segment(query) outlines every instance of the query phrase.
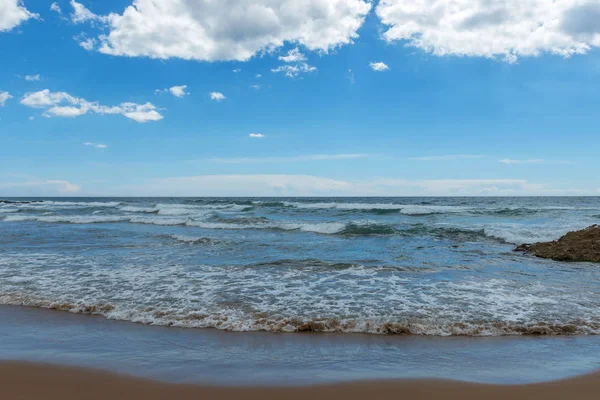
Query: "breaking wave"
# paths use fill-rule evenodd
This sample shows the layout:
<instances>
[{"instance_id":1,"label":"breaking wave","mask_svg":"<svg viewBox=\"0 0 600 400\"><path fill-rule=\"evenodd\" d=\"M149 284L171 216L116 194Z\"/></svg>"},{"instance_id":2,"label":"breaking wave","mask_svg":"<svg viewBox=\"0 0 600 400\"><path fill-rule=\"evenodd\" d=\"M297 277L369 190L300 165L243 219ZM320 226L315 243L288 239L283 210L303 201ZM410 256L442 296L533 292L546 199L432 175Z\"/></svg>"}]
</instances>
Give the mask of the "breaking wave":
<instances>
[{"instance_id":1,"label":"breaking wave","mask_svg":"<svg viewBox=\"0 0 600 400\"><path fill-rule=\"evenodd\" d=\"M518 323L499 320L457 321L438 319L401 318L396 320L392 318L366 318L354 319L288 317L266 313L248 313L232 310L213 313L208 313L201 310L182 310L148 307L136 307L128 308L108 303L91 303L58 301L16 294L0 294L0 304L42 308L87 315L97 315L113 320L119 320L150 325L187 328L210 328L235 332L262 331L283 333L304 332L327 333L361 333L374 334L436 336L532 336L549 335L554 336L577 335L600 335L600 321L573 320L563 323L548 321L535 321Z\"/></svg>"}]
</instances>

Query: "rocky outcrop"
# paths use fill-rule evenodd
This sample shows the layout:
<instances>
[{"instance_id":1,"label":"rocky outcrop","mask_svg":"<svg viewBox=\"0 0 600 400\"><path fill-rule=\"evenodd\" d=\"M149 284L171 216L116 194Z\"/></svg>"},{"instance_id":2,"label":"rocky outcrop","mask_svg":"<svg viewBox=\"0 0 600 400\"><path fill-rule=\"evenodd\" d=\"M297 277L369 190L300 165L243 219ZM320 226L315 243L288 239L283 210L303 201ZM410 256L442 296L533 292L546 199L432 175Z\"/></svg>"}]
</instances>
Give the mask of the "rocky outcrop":
<instances>
[{"instance_id":1,"label":"rocky outcrop","mask_svg":"<svg viewBox=\"0 0 600 400\"><path fill-rule=\"evenodd\" d=\"M594 225L580 231L570 232L556 241L531 244L524 244L518 247L514 250L532 254L538 257L551 259L559 261L574 262L593 262L600 263L600 226Z\"/></svg>"}]
</instances>

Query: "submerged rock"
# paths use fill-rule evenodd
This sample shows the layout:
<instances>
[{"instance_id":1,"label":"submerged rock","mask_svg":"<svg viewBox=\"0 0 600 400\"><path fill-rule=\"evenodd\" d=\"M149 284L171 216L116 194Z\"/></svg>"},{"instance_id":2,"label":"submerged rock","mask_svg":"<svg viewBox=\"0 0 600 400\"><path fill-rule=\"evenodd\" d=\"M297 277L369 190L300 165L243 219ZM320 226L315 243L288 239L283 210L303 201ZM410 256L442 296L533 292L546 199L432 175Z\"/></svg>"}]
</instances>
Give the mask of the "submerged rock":
<instances>
[{"instance_id":1,"label":"submerged rock","mask_svg":"<svg viewBox=\"0 0 600 400\"><path fill-rule=\"evenodd\" d=\"M600 263L600 226L594 225L582 230L568 233L559 239L551 242L544 242L533 244L524 244L519 246L514 250L533 254L538 257L551 259L559 261L574 262L593 262Z\"/></svg>"}]
</instances>

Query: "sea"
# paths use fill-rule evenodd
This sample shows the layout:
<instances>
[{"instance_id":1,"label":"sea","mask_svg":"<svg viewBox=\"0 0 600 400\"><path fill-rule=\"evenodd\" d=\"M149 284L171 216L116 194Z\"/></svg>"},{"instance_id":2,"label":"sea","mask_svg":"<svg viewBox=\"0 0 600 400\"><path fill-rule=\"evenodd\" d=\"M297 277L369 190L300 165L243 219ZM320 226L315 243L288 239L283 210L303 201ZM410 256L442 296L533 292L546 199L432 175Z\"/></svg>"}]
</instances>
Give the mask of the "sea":
<instances>
[{"instance_id":1,"label":"sea","mask_svg":"<svg viewBox=\"0 0 600 400\"><path fill-rule=\"evenodd\" d=\"M488 198L396 198L0 198L0 305L23 306L61 311L161 327L220 330L233 332L262 331L283 334L298 332L446 337L517 336L591 336L600 334L600 266L592 264L556 262L513 251L518 244L553 240L568 232L600 223L600 197Z\"/></svg>"}]
</instances>

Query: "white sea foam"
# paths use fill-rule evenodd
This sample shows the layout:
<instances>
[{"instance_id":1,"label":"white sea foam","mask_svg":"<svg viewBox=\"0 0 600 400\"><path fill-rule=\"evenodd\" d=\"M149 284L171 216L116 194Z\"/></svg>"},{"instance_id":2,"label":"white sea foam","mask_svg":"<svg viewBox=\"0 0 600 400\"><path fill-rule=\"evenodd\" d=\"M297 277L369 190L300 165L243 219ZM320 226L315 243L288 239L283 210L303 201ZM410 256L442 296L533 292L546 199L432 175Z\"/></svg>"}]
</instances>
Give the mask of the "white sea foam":
<instances>
[{"instance_id":1,"label":"white sea foam","mask_svg":"<svg viewBox=\"0 0 600 400\"><path fill-rule=\"evenodd\" d=\"M350 210L398 210L399 213L407 215L427 215L432 214L461 213L476 210L473 208L458 206L408 205L404 204L382 203L343 203L339 202L319 203L314 203L292 202L287 201L282 203L286 206L302 209L327 209Z\"/></svg>"},{"instance_id":2,"label":"white sea foam","mask_svg":"<svg viewBox=\"0 0 600 400\"><path fill-rule=\"evenodd\" d=\"M147 324L196 328L214 328L235 331L263 330L277 332L315 331L326 332L357 332L387 334L491 336L533 334L600 334L600 299L584 290L564 289L561 282L516 281L512 279L484 278L479 273L454 281L438 281L415 277L390 269L357 265L344 268L320 268L317 274L312 269L275 267L271 268L232 265L222 266L196 265L192 268L175 264L167 257L138 255L117 268L110 261L97 258L38 253L11 254L0 257L0 304L12 304L55 309ZM68 265L77 265L74 269L65 270Z\"/></svg>"},{"instance_id":3,"label":"white sea foam","mask_svg":"<svg viewBox=\"0 0 600 400\"><path fill-rule=\"evenodd\" d=\"M559 225L554 224L548 225L529 225L514 223L495 224L484 227L484 231L487 236L500 239L513 244L544 242L555 240L569 232L586 228L589 224L585 222L570 222L572 223Z\"/></svg>"},{"instance_id":4,"label":"white sea foam","mask_svg":"<svg viewBox=\"0 0 600 400\"><path fill-rule=\"evenodd\" d=\"M129 206L119 207L120 210L125 212L142 213L154 213L159 211L154 207L145 207Z\"/></svg>"},{"instance_id":5,"label":"white sea foam","mask_svg":"<svg viewBox=\"0 0 600 400\"><path fill-rule=\"evenodd\" d=\"M61 223L84 224L120 222L128 221L128 218L124 216L94 215L58 216L60 215L52 216L39 216L17 215L10 215L5 217L4 221L8 222L31 221L35 221L51 223Z\"/></svg>"},{"instance_id":6,"label":"white sea foam","mask_svg":"<svg viewBox=\"0 0 600 400\"><path fill-rule=\"evenodd\" d=\"M416 205L408 205L401 208L401 213L407 215L428 215L435 214L458 213L462 213L475 210L473 208L456 206L438 206Z\"/></svg>"},{"instance_id":7,"label":"white sea foam","mask_svg":"<svg viewBox=\"0 0 600 400\"><path fill-rule=\"evenodd\" d=\"M59 201L43 201L39 203L31 203L26 205L30 206L34 206L39 205L43 206L47 205L58 206L66 206L89 207L115 207L119 206L122 202L81 202Z\"/></svg>"}]
</instances>

